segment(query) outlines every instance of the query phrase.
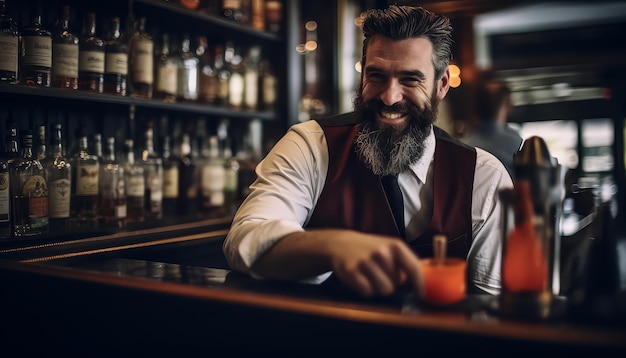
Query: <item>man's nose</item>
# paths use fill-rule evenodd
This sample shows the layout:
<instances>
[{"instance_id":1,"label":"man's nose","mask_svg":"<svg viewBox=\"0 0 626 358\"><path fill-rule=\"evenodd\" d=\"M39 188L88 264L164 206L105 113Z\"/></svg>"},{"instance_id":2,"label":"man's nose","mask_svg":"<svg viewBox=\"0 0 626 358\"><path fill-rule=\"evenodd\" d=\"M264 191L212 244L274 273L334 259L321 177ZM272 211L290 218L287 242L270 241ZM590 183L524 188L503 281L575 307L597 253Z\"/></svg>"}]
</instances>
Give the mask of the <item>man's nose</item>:
<instances>
[{"instance_id":1,"label":"man's nose","mask_svg":"<svg viewBox=\"0 0 626 358\"><path fill-rule=\"evenodd\" d=\"M380 97L381 100L385 105L390 106L396 103L401 102L403 97L401 85L396 81L393 80L388 83L386 87L381 94Z\"/></svg>"}]
</instances>

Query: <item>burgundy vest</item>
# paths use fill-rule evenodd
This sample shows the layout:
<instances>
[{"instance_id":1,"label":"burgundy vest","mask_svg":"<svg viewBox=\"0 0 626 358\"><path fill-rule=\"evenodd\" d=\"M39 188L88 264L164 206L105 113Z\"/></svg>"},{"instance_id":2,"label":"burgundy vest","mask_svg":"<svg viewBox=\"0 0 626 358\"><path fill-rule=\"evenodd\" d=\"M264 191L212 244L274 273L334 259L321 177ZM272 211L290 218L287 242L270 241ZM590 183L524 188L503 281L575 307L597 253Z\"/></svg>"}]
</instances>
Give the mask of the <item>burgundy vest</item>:
<instances>
[{"instance_id":1,"label":"burgundy vest","mask_svg":"<svg viewBox=\"0 0 626 358\"><path fill-rule=\"evenodd\" d=\"M329 165L325 185L309 222L306 228L343 228L398 237L400 234L393 215L379 176L375 175L358 159L354 147L354 139L360 127L354 114L350 113L318 120L325 134L329 152ZM434 127L436 138L436 146L434 164L434 197L433 214L429 229L410 244L414 251L421 257L432 257L432 238L434 234L445 234L448 238L447 256L466 258L472 239L471 203L476 157L475 149L465 145L454 139L441 129Z\"/></svg>"}]
</instances>

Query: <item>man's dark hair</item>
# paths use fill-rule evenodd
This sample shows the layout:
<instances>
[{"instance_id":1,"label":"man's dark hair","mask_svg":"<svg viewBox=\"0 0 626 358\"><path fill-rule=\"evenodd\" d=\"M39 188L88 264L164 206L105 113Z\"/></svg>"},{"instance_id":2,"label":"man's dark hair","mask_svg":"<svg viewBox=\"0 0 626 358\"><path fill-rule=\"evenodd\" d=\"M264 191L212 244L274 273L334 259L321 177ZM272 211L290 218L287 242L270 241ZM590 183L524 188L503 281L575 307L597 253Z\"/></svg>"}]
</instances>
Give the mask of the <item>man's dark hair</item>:
<instances>
[{"instance_id":1,"label":"man's dark hair","mask_svg":"<svg viewBox=\"0 0 626 358\"><path fill-rule=\"evenodd\" d=\"M379 34L395 40L400 40L423 37L429 39L433 46L433 64L435 71L435 80L439 79L448 67L452 54L451 50L452 42L452 27L449 19L445 16L436 14L420 7L391 5L386 9L372 9L367 11L363 19L362 28L364 36L361 64L365 66L368 44L372 36Z\"/></svg>"},{"instance_id":2,"label":"man's dark hair","mask_svg":"<svg viewBox=\"0 0 626 358\"><path fill-rule=\"evenodd\" d=\"M475 93L475 110L479 120L487 122L492 122L496 121L499 110L504 105L511 106L511 90L504 81L498 80L478 80L477 82Z\"/></svg>"}]
</instances>

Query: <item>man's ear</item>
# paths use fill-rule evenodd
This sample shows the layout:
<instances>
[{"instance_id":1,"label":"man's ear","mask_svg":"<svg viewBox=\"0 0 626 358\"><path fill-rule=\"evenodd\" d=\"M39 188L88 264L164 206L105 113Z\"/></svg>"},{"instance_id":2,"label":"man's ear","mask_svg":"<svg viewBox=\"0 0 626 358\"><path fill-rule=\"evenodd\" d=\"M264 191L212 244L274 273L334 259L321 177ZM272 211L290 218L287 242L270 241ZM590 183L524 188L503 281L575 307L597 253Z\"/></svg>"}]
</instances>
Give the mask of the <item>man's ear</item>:
<instances>
[{"instance_id":1,"label":"man's ear","mask_svg":"<svg viewBox=\"0 0 626 358\"><path fill-rule=\"evenodd\" d=\"M446 69L439 80L437 82L437 97L439 100L443 100L447 93L450 87L450 73L449 68L446 68Z\"/></svg>"}]
</instances>

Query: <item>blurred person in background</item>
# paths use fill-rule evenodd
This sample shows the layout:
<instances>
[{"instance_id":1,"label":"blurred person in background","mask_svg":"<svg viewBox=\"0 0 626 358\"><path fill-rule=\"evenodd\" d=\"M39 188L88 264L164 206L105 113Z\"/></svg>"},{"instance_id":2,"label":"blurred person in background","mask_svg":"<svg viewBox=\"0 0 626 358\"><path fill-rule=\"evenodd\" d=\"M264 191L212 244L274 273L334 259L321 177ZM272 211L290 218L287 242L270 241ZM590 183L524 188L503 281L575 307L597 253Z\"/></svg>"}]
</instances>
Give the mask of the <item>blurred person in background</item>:
<instances>
[{"instance_id":1,"label":"blurred person in background","mask_svg":"<svg viewBox=\"0 0 626 358\"><path fill-rule=\"evenodd\" d=\"M250 188L250 193L237 211L223 247L230 268L260 279L291 280L314 283L338 282L364 296L388 296L407 289L421 295L420 259L433 256L433 235L443 234L448 238L447 255L467 259L468 293L498 294L500 289L500 212L499 190L512 187L511 179L502 163L486 151L465 145L434 125L439 104L449 91L452 28L449 19L418 7L392 5L385 9L371 9L364 15L362 28L364 36L361 80L353 112L307 121L293 125L256 167L257 178ZM396 196L385 182L396 179Z\"/></svg>"},{"instance_id":2,"label":"blurred person in background","mask_svg":"<svg viewBox=\"0 0 626 358\"><path fill-rule=\"evenodd\" d=\"M513 154L520 149L523 140L518 131L510 126L507 122L513 110L513 104L511 98L511 91L505 81L490 79L485 75L480 78L477 82L473 104L475 109L475 124L460 140L469 145L483 149L495 155L505 166L509 174L514 178L513 163Z\"/></svg>"}]
</instances>

